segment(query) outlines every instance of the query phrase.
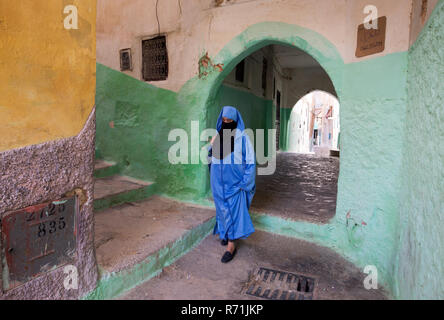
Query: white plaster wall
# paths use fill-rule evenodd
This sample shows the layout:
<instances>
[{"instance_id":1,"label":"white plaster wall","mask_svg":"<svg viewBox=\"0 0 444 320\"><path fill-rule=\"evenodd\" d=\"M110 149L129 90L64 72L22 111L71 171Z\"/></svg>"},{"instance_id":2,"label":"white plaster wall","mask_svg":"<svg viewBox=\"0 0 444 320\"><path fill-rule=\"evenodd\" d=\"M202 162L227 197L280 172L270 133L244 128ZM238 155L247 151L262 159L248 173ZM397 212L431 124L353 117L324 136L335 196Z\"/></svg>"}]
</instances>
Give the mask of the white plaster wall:
<instances>
[{"instance_id":1,"label":"white plaster wall","mask_svg":"<svg viewBox=\"0 0 444 320\"><path fill-rule=\"evenodd\" d=\"M168 80L155 82L156 86L178 91L186 81L198 74L198 59L207 51L212 58L233 38L251 25L266 21L278 21L302 26L320 33L335 45L346 63L354 62L408 49L410 37L410 14L412 7L412 0L374 0L371 2L379 8L378 16L388 16L386 50L382 53L359 59L355 57L358 25L362 23L365 17L362 9L369 4L369 0L259 0L245 1L215 8L213 0L158 0L158 14L160 25L160 32L167 35L170 69ZM97 35L97 61L116 70L120 69L119 50L125 48L131 48L133 53L134 70L128 74L141 80L141 39L158 35L158 25L156 17L156 0L98 0Z\"/></svg>"}]
</instances>

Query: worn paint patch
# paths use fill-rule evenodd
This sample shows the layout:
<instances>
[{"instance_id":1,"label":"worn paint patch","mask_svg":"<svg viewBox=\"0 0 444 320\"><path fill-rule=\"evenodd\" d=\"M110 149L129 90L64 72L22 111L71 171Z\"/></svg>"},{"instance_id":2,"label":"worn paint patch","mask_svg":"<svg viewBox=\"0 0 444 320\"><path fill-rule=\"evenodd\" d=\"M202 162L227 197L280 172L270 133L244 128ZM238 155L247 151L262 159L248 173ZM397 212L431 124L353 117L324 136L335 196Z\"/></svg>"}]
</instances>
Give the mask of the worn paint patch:
<instances>
[{"instance_id":1,"label":"worn paint patch","mask_svg":"<svg viewBox=\"0 0 444 320\"><path fill-rule=\"evenodd\" d=\"M199 60L198 64L199 68L198 72L199 76L199 78L204 78L214 71L222 72L223 71L223 67L224 65L220 63L218 64L214 64L208 54L208 52L206 52Z\"/></svg>"},{"instance_id":2,"label":"worn paint patch","mask_svg":"<svg viewBox=\"0 0 444 320\"><path fill-rule=\"evenodd\" d=\"M120 101L116 101L115 111L115 115L113 123L114 125L113 127L117 126L118 127L136 127L140 126L140 114L141 110L139 105L134 105L128 102Z\"/></svg>"}]
</instances>

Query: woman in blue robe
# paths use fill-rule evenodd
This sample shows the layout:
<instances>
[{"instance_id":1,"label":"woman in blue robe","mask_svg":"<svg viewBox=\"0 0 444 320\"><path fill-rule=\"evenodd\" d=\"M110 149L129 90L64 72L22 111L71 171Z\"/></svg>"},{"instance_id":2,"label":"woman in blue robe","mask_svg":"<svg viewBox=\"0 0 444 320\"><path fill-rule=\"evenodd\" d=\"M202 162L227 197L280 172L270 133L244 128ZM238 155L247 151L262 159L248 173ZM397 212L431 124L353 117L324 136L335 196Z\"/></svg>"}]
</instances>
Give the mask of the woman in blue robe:
<instances>
[{"instance_id":1,"label":"woman in blue robe","mask_svg":"<svg viewBox=\"0 0 444 320\"><path fill-rule=\"evenodd\" d=\"M255 231L248 211L250 207L256 189L255 185L256 167L254 150L249 138L245 131L245 125L239 112L235 107L225 106L220 113L216 126L218 134L213 140L210 147L211 162L210 169L211 188L216 208L216 223L213 234L218 234L224 246L228 244L227 250L221 260L224 264L231 261L236 253L235 240L247 238Z\"/></svg>"}]
</instances>

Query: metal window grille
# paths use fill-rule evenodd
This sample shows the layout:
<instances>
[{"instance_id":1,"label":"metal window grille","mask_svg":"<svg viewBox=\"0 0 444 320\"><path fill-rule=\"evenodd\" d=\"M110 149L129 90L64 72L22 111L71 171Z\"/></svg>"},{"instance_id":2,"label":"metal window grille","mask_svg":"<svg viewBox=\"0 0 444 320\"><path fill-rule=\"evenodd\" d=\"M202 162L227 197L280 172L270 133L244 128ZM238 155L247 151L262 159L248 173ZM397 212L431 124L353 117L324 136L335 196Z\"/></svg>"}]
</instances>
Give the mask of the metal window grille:
<instances>
[{"instance_id":1,"label":"metal window grille","mask_svg":"<svg viewBox=\"0 0 444 320\"><path fill-rule=\"evenodd\" d=\"M155 38L142 41L142 56L143 64L142 68L143 79L146 81L153 81L166 80L168 76L168 57L166 41L166 36L160 36Z\"/></svg>"}]
</instances>

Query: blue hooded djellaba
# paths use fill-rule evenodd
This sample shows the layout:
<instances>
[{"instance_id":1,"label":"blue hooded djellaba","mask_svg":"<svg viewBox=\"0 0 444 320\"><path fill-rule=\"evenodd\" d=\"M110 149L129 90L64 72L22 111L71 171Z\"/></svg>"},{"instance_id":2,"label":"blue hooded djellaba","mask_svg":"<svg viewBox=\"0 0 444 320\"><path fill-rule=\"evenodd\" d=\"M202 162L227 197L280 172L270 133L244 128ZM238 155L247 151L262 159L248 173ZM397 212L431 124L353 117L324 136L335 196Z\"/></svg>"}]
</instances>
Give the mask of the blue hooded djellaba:
<instances>
[{"instance_id":1,"label":"blue hooded djellaba","mask_svg":"<svg viewBox=\"0 0 444 320\"><path fill-rule=\"evenodd\" d=\"M256 190L255 182L256 172L256 166L254 150L249 138L245 131L245 126L242 118L238 110L234 107L226 106L222 110L218 118L216 127L218 135L210 148L210 154L211 158L210 171L211 187L216 209L216 223L213 234L218 234L222 240L234 240L247 238L255 231L249 214L249 210ZM230 125L222 121L223 117L234 120Z\"/></svg>"}]
</instances>

